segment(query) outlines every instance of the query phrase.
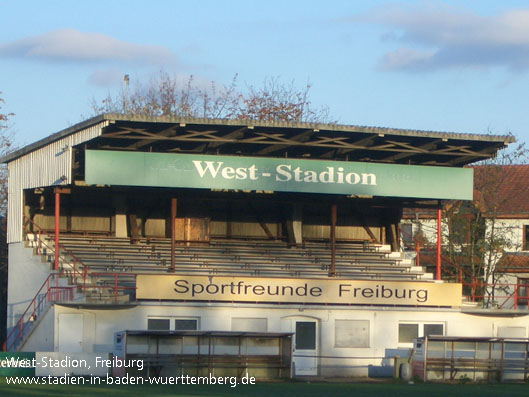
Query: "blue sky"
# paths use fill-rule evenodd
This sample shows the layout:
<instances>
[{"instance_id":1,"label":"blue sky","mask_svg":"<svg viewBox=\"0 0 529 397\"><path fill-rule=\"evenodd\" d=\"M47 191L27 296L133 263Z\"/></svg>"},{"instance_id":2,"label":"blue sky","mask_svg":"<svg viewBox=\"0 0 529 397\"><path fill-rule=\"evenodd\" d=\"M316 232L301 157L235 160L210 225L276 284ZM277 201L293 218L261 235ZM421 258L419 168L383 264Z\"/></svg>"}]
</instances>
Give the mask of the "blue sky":
<instances>
[{"instance_id":1,"label":"blue sky","mask_svg":"<svg viewBox=\"0 0 529 397\"><path fill-rule=\"evenodd\" d=\"M529 1L309 1L285 0L251 1L195 1L133 0L49 1L0 0L0 90L6 103L1 110L13 112L12 127L19 145L28 144L91 116L90 102L118 90L124 74L129 74L132 81L147 80L162 70L176 76L194 75L199 81L228 84L237 72L241 89L248 85L260 86L265 78L278 76L285 82L295 81L300 88L310 81L312 102L318 106L327 105L334 120L346 124L472 133L513 134L521 141L529 142Z\"/></svg>"}]
</instances>

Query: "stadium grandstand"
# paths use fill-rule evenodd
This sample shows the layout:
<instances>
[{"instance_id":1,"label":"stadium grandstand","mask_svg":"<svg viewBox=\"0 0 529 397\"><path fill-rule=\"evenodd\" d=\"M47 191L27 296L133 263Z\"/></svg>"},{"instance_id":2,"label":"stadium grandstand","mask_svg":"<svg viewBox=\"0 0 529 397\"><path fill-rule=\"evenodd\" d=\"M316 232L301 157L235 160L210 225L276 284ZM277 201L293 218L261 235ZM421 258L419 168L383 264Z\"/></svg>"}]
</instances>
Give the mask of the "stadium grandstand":
<instances>
[{"instance_id":1,"label":"stadium grandstand","mask_svg":"<svg viewBox=\"0 0 529 397\"><path fill-rule=\"evenodd\" d=\"M482 310L463 300L461 284L441 280L439 268L433 274L403 256L399 226L404 208L423 208L438 211L444 200L472 200L473 174L465 165L490 158L514 140L509 136L462 134L330 124L284 123L164 117L156 118L103 114L54 134L2 158L9 168L8 238L9 256L7 351L107 354L115 352L119 334L144 343L151 367L178 368L186 349L158 348L163 338L190 338L200 354L201 338L209 338L211 362L237 351L230 362L239 369L257 365L271 368L268 376L383 376L393 374L395 356L407 356L415 338L427 336L527 337L527 312ZM241 363L241 342L251 351ZM156 352L149 346L156 339Z\"/></svg>"}]
</instances>

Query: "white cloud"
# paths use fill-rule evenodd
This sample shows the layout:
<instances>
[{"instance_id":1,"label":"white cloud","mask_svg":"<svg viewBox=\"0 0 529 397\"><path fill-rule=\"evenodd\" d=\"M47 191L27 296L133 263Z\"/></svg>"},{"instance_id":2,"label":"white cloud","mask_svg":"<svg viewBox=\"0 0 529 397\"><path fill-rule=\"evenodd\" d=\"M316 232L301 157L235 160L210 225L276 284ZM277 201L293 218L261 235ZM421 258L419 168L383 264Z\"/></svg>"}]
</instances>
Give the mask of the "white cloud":
<instances>
[{"instance_id":1,"label":"white cloud","mask_svg":"<svg viewBox=\"0 0 529 397\"><path fill-rule=\"evenodd\" d=\"M104 34L83 32L73 29L63 29L49 32L39 35L29 37L0 45L0 57L10 57L39 60L54 61L97 62L116 61L151 64L172 63L176 61L175 55L167 48L155 45L141 45L122 41Z\"/></svg>"},{"instance_id":2,"label":"white cloud","mask_svg":"<svg viewBox=\"0 0 529 397\"><path fill-rule=\"evenodd\" d=\"M382 70L427 71L445 68L480 68L494 66L505 67L516 70L524 70L529 68L529 9L512 9L497 15L490 16L480 15L475 12L441 5L412 7L399 5L374 10L368 14L353 20L379 24L390 29L383 37L401 44L399 48L386 54L380 61L379 65Z\"/></svg>"}]
</instances>

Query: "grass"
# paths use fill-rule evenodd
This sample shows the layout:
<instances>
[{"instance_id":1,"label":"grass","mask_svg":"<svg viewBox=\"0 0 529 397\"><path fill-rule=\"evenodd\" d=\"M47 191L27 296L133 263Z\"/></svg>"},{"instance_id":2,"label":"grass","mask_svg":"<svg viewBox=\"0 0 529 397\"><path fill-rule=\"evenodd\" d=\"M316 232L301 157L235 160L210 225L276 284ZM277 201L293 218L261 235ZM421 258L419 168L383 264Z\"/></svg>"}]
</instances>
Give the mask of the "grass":
<instances>
[{"instance_id":1,"label":"grass","mask_svg":"<svg viewBox=\"0 0 529 397\"><path fill-rule=\"evenodd\" d=\"M431 397L440 396L477 396L481 397L505 395L510 396L529 396L529 385L525 384L441 384L423 383L410 385L405 383L322 383L296 382L274 383L258 383L254 385L240 385L234 388L227 385L131 385L123 386L107 385L103 386L87 385L82 386L72 385L8 385L3 378L0 382L0 395L9 396L60 396L64 395L69 397L86 396L150 396L214 396L218 397L229 396L254 396L261 397L293 396L312 397L359 396L426 396Z\"/></svg>"}]
</instances>

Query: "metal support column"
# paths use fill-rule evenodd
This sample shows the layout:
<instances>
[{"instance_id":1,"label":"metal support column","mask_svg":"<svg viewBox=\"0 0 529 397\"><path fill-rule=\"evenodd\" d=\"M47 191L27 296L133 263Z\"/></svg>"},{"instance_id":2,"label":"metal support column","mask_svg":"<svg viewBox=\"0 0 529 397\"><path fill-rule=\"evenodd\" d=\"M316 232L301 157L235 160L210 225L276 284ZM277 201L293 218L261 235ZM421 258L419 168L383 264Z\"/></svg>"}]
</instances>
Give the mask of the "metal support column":
<instances>
[{"instance_id":1,"label":"metal support column","mask_svg":"<svg viewBox=\"0 0 529 397\"><path fill-rule=\"evenodd\" d=\"M337 205L332 203L331 208L331 228L330 232L331 236L331 266L329 274L332 277L334 277L336 273L335 270L335 265L336 243L336 233L337 211Z\"/></svg>"}]
</instances>

